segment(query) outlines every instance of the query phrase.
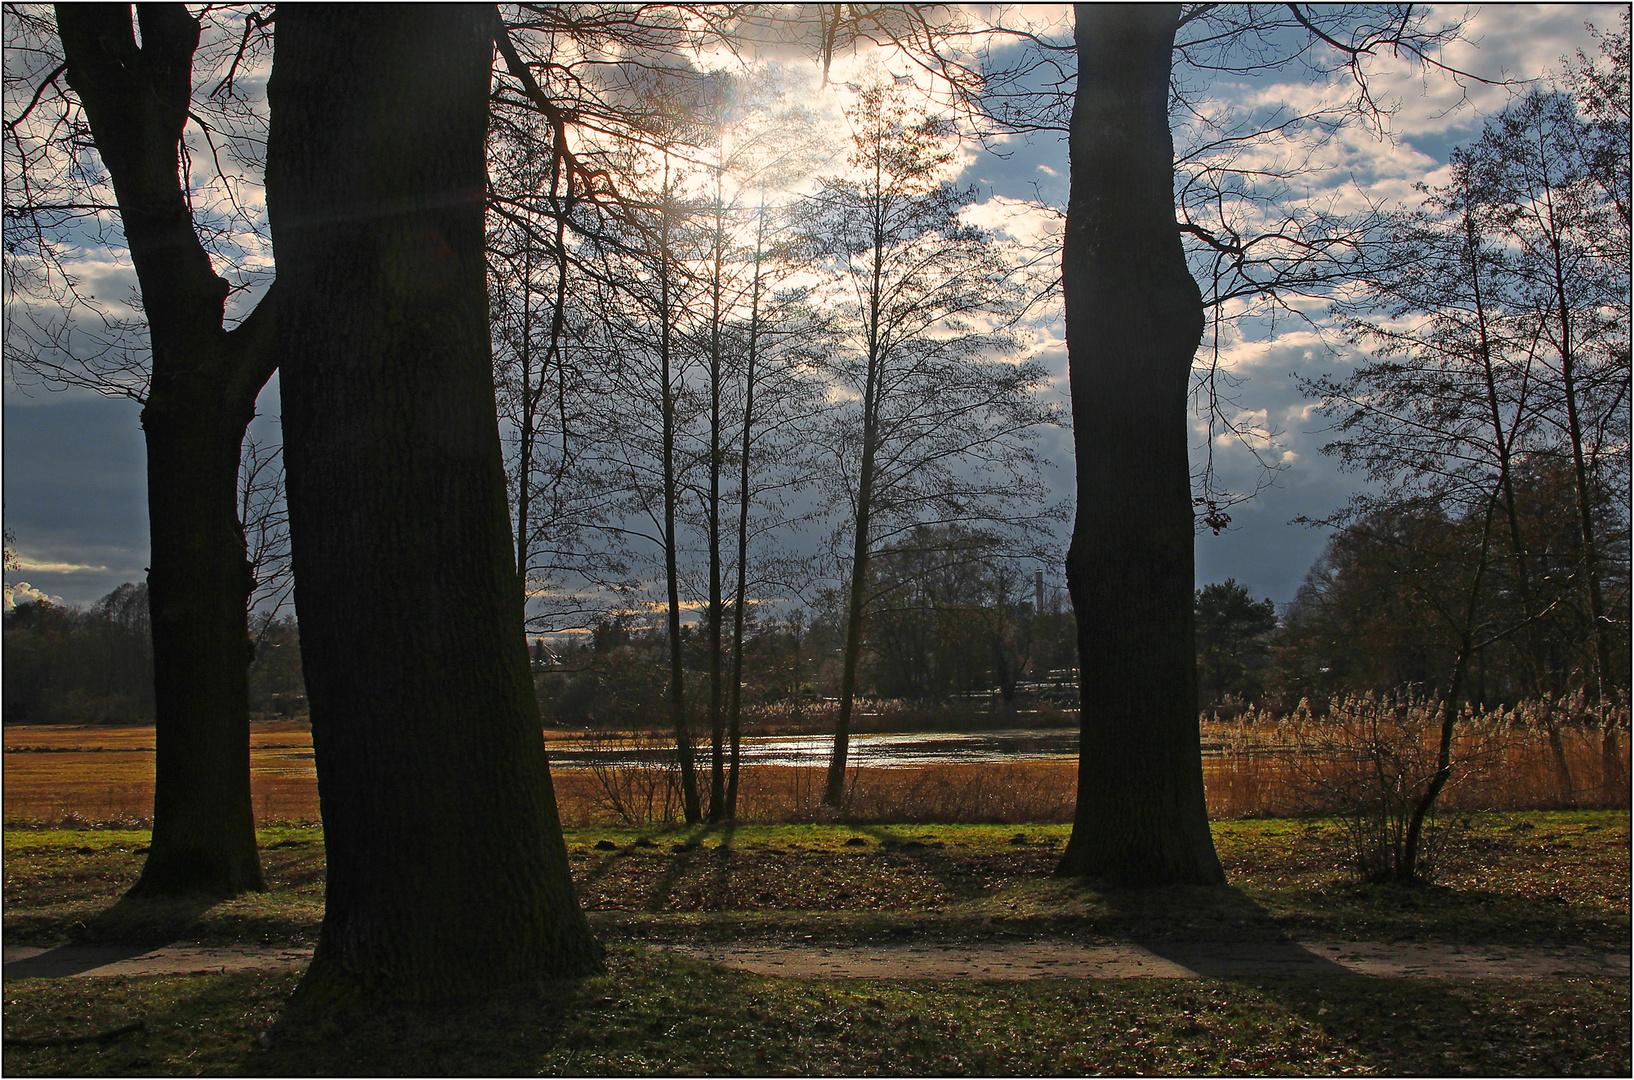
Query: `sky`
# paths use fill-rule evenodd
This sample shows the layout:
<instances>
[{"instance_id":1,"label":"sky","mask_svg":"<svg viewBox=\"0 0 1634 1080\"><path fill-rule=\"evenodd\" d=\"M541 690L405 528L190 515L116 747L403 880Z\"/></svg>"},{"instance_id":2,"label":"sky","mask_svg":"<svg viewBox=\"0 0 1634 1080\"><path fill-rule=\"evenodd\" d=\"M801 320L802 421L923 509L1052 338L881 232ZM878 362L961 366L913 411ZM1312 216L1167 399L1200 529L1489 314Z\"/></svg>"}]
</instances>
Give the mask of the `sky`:
<instances>
[{"instance_id":1,"label":"sky","mask_svg":"<svg viewBox=\"0 0 1634 1080\"><path fill-rule=\"evenodd\" d=\"M4 384L3 435L4 523L19 565L5 573L5 603L37 596L86 607L122 583L144 578L147 553L144 455L137 402L78 390L50 392L6 372ZM1221 535L1199 534L1196 548L1198 585L1233 577L1257 596L1289 603L1326 540L1324 532L1293 522L1302 515L1319 517L1341 506L1359 482L1322 455L1324 421L1294 385L1293 375L1343 374L1354 358L1333 333L1324 333L1322 306L1314 303L1305 310L1317 326L1291 319L1271 326L1250 313L1221 327L1220 363L1235 379L1233 416L1241 424L1277 433L1262 446L1262 456L1282 466L1270 488L1230 510L1233 524ZM1360 198L1414 203L1413 184L1442 180L1449 150L1476 137L1485 116L1497 113L1517 88L1454 81L1386 55L1371 62L1369 76L1376 96L1395 105L1387 137L1358 128L1347 129L1318 150L1310 180L1295 196L1355 205ZM1448 65L1490 79L1530 79L1561 70L1563 56L1597 51L1584 22L1615 30L1622 8L1616 5L1494 5L1468 9L1467 42L1453 45L1441 57ZM1064 143L1049 135L1033 139L1010 138L989 151L971 144L957 181L978 187L977 202L966 216L1019 243L1044 240L1059 226L1052 214L1026 206L1038 197L1064 207L1068 168ZM1241 109L1305 106L1338 92L1285 75L1268 79L1216 78L1205 91L1219 105ZM1030 349L1054 375L1048 394L1065 402L1066 351L1058 304L1028 325ZM1048 484L1061 498L1070 497L1073 483L1071 433L1048 428L1040 434ZM815 104L819 114L837 118L845 81L871 64L908 74L907 65L886 55L838 58L827 95ZM1215 441L1216 461L1228 486L1253 486L1256 474L1252 460L1228 437ZM126 263L88 252L101 295L129 294L135 280ZM277 379L259 401L255 433L276 442ZM1208 431L1194 420L1194 461L1201 458ZM1041 6L1025 10L1027 16L1046 23L1063 12ZM1435 15L1457 19L1465 8L1437 8Z\"/></svg>"}]
</instances>

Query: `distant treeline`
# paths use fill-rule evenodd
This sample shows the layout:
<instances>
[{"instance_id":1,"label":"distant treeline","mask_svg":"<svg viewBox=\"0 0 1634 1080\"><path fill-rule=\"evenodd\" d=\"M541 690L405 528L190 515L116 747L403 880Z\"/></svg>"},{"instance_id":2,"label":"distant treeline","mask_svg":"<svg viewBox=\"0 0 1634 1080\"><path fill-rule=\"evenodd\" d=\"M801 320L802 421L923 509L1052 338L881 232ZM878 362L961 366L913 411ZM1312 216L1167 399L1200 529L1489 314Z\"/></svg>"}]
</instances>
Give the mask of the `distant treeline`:
<instances>
[{"instance_id":1,"label":"distant treeline","mask_svg":"<svg viewBox=\"0 0 1634 1080\"><path fill-rule=\"evenodd\" d=\"M1282 612L1232 579L1197 590L1195 614L1200 707L1225 713L1253 704L1277 714L1291 714L1301 701L1406 691L1434 696L1454 643L1449 629L1418 599L1425 577L1445 574L1456 589L1456 564L1409 541L1399 516L1392 535L1338 532L1311 570L1295 601ZM876 602L869 620L859 686L865 698L903 702L918 709L1075 707L1076 622L1061 590L1030 580L1013 565L983 557L949 558L950 545L910 541L884 549L871 570ZM145 723L153 717L152 659L145 584L124 584L86 610L31 600L5 613L5 718L10 723ZM578 642L531 645L532 667L543 720L550 726L608 728L663 724L668 660L666 634L626 613L607 613ZM1526 634L1501 635L1480 649L1472 666L1470 701L1483 709L1592 691L1592 626L1567 577L1544 618L1525 623ZM793 612L773 622L746 611L743 701L754 716L800 725L817 702L838 694L844 611L814 613ZM306 714L297 620L263 615L252 621L254 644L249 674L251 715L297 717ZM682 626L683 657L694 678L707 671L708 622ZM1608 574L1619 629L1627 626L1627 575ZM1447 522L1417 522L1443 546L1468 539ZM1530 648L1550 661L1537 670L1525 661Z\"/></svg>"},{"instance_id":2,"label":"distant treeline","mask_svg":"<svg viewBox=\"0 0 1634 1080\"><path fill-rule=\"evenodd\" d=\"M153 658L147 584L126 582L86 610L35 599L4 612L4 718L7 723L141 724L154 722ZM297 633L293 617L257 619L254 659L249 668L251 712L291 715L305 712Z\"/></svg>"}]
</instances>

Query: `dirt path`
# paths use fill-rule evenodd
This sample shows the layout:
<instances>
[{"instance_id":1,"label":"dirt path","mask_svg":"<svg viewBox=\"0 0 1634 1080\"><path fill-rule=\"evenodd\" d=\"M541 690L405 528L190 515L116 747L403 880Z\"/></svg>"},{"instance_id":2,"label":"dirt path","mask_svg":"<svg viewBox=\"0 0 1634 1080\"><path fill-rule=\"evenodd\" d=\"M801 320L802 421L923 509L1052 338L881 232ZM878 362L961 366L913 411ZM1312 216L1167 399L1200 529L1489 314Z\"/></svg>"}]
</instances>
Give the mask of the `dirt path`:
<instances>
[{"instance_id":1,"label":"dirt path","mask_svg":"<svg viewBox=\"0 0 1634 1080\"><path fill-rule=\"evenodd\" d=\"M1403 978L1537 978L1577 976L1629 979L1630 954L1587 949L1360 942L1227 942L1088 945L1035 941L1025 942L824 947L784 943L661 946L696 959L766 975L814 978L971 978L1005 980L1044 978L1244 978L1285 976ZM308 963L311 949L287 948L170 946L154 949L108 946L64 946L53 948L7 944L4 949L4 978L220 973L232 971L284 969Z\"/></svg>"}]
</instances>

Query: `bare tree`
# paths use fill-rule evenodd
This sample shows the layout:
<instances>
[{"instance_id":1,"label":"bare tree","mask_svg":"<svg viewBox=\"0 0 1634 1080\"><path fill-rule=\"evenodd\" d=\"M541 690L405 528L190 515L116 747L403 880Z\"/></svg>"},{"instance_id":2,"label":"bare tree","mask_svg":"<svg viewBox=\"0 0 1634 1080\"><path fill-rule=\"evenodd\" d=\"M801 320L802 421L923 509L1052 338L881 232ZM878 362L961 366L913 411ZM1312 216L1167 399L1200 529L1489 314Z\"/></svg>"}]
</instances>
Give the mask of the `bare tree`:
<instances>
[{"instance_id":1,"label":"bare tree","mask_svg":"<svg viewBox=\"0 0 1634 1080\"><path fill-rule=\"evenodd\" d=\"M132 896L198 892L227 895L262 887L250 801L246 671L251 649L245 608L255 587L239 506L240 449L259 393L274 369L274 292L233 326L229 316L231 297L258 277L242 267L254 223L236 203L226 161L253 155L254 126L232 123L255 111L235 96L234 78L264 46L265 12L248 8L234 27L209 10L195 17L179 5L144 6L139 14L141 44L129 7L63 5L52 28L37 10L8 9L8 33L28 36L35 93L24 101L7 66L7 362L59 385L79 385L140 400L146 445L151 552L148 585L152 616L156 705L154 840ZM68 256L80 231L96 231L104 215L117 216L118 230L104 238L129 254L142 294L119 315L83 292ZM221 202L194 196L191 154L213 153ZM196 67L221 79L202 103L192 87Z\"/></svg>"},{"instance_id":2,"label":"bare tree","mask_svg":"<svg viewBox=\"0 0 1634 1080\"><path fill-rule=\"evenodd\" d=\"M951 127L933 118L914 118L891 88L865 88L853 113L852 177L826 179L803 213L802 232L835 274L835 302L845 337L833 366L834 378L852 404L832 430L833 494L847 506L846 629L839 716L823 801L837 806L843 798L849 731L863 642L869 560L876 547L902 529L948 521L988 521L1015 529L1042 520L1043 501L1032 437L1054 414L1031 397L1045 375L1037 362L1009 363L1012 342L1000 327L1017 311L1013 278L983 232L960 221L958 212L972 197L942 179L953 152Z\"/></svg>"},{"instance_id":3,"label":"bare tree","mask_svg":"<svg viewBox=\"0 0 1634 1080\"><path fill-rule=\"evenodd\" d=\"M1452 727L1474 651L1522 631L1525 692L1558 700L1567 687L1551 675L1551 655L1559 655L1559 610L1578 595L1589 647L1577 683L1595 700L1615 700L1626 680L1626 666L1613 662L1615 626L1605 599L1599 545L1609 493L1626 473L1628 369L1627 270L1626 245L1627 223L1616 175L1596 174L1588 125L1569 96L1534 91L1491 120L1475 145L1454 152L1452 182L1428 193L1423 211L1400 219L1390 238L1397 251L1385 271L1368 275L1364 294L1343 307L1353 334L1379 355L1342 381L1310 380L1304 386L1338 422L1339 437L1324 450L1384 486L1323 523L1352 528L1388 507L1426 504L1465 520L1485 515L1477 569L1466 601L1436 605L1459 642L1444 706L1442 765L1414 816L1401 875L1414 875L1419 826L1447 778ZM1571 588L1559 589L1561 551L1542 546L1516 492L1552 471L1570 478L1576 521ZM1502 572L1514 603L1500 604L1482 579L1490 566ZM1606 784L1614 783L1618 769L1615 725L1607 723ZM1544 708L1565 788L1572 787L1550 704ZM1490 535L1493 517L1504 523L1508 551ZM1387 319L1368 318L1367 308L1386 307Z\"/></svg>"}]
</instances>

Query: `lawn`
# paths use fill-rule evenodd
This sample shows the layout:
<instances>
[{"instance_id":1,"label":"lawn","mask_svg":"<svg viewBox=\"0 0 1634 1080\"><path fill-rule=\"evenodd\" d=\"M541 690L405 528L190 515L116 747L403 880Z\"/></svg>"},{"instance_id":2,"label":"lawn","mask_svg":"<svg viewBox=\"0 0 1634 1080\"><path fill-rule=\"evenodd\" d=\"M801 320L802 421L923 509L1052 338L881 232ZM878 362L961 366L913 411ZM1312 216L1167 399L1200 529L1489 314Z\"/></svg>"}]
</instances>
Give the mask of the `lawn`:
<instances>
[{"instance_id":1,"label":"lawn","mask_svg":"<svg viewBox=\"0 0 1634 1080\"><path fill-rule=\"evenodd\" d=\"M611 955L608 975L569 984L544 984L429 1013L403 1009L312 1018L285 1011L295 973L7 981L5 1071L10 1074L253 1073L885 1073L890 1074L1148 1072L1627 1075L1629 987L1619 980L1389 980L1375 979L900 981L776 979L707 965L656 949L662 942L803 940L815 945L882 940L1375 940L1627 949L1629 940L1628 813L1567 811L1475 815L1463 848L1435 887L1407 888L1350 884L1339 830L1327 823L1267 819L1215 823L1215 838L1233 884L1225 889L1103 891L1047 877L1067 833L1063 826L757 825L703 829L571 829L567 839L580 895ZM322 915L322 832L313 826L282 826L261 833L270 892L214 905L116 905L139 868L145 833L113 830L6 830L5 928L8 941L143 941L311 943ZM111 1038L66 1044L50 1041L111 1032Z\"/></svg>"}]
</instances>

